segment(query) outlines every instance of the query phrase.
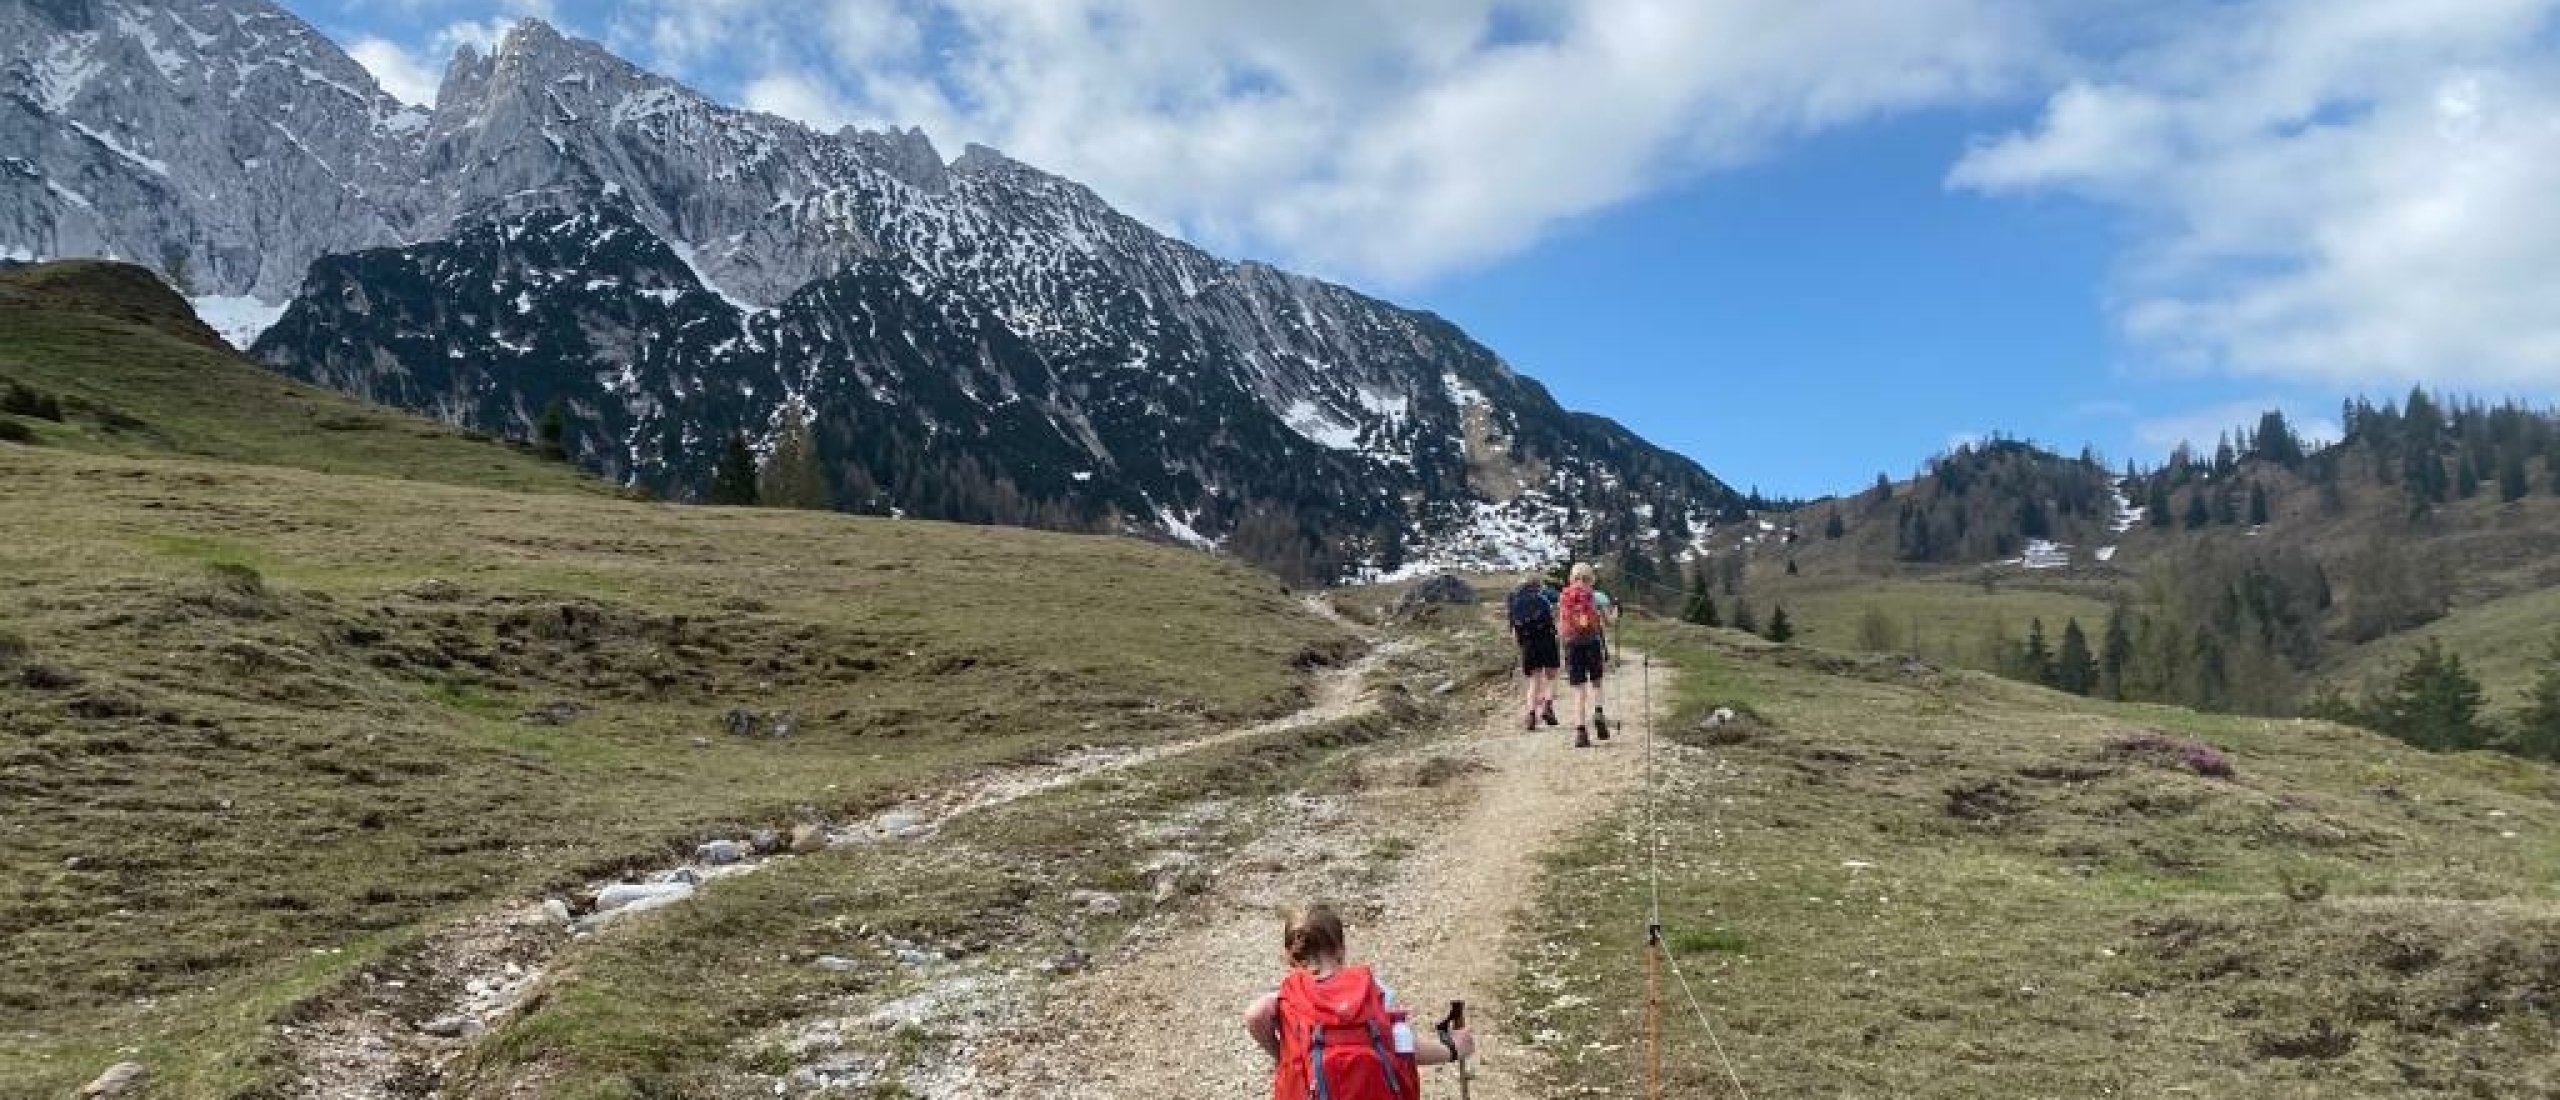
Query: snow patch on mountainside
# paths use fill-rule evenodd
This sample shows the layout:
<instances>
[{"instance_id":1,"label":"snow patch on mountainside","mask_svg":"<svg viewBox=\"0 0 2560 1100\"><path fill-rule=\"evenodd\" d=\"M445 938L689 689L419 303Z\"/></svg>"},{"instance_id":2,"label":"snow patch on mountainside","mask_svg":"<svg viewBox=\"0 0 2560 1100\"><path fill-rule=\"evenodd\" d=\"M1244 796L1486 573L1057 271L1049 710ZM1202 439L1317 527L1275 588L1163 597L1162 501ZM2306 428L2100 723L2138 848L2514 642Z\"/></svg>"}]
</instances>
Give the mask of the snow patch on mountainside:
<instances>
[{"instance_id":1,"label":"snow patch on mountainside","mask_svg":"<svg viewBox=\"0 0 2560 1100\"><path fill-rule=\"evenodd\" d=\"M1507 503L1468 501L1462 521L1427 546L1410 551L1398 569L1363 568L1361 579L1388 583L1447 571L1502 572L1544 568L1566 558L1571 548L1571 532L1564 530L1564 509L1550 502L1542 492L1533 491Z\"/></svg>"},{"instance_id":2,"label":"snow patch on mountainside","mask_svg":"<svg viewBox=\"0 0 2560 1100\"><path fill-rule=\"evenodd\" d=\"M194 297L190 301L199 318L234 348L244 352L281 318L287 307L281 304L270 304L249 296L217 296Z\"/></svg>"}]
</instances>

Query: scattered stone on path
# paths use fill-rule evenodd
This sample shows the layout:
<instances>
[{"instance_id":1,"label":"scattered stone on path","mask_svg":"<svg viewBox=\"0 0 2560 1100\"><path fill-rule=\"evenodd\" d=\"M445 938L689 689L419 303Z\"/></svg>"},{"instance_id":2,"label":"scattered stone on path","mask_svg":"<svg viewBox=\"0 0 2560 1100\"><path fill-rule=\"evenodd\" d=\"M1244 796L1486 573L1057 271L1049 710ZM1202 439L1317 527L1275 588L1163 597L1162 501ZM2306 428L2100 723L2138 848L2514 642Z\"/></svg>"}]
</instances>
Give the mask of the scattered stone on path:
<instances>
[{"instance_id":1,"label":"scattered stone on path","mask_svg":"<svg viewBox=\"0 0 2560 1100\"><path fill-rule=\"evenodd\" d=\"M725 727L730 736L745 737L756 735L762 721L756 713L745 708L731 708L724 716Z\"/></svg>"},{"instance_id":2,"label":"scattered stone on path","mask_svg":"<svg viewBox=\"0 0 2560 1100\"><path fill-rule=\"evenodd\" d=\"M625 910L640 911L674 903L690 896L695 888L693 884L682 882L640 884L620 883L607 886L598 893L595 907L598 914Z\"/></svg>"},{"instance_id":3,"label":"scattered stone on path","mask_svg":"<svg viewBox=\"0 0 2560 1100\"><path fill-rule=\"evenodd\" d=\"M747 843L756 854L767 855L780 851L784 844L784 838L777 830L763 829L752 832Z\"/></svg>"},{"instance_id":4,"label":"scattered stone on path","mask_svg":"<svg viewBox=\"0 0 2560 1100\"><path fill-rule=\"evenodd\" d=\"M728 839L720 839L699 845L695 851L696 858L702 862L714 866L725 866L743 861L752 851L749 843Z\"/></svg>"},{"instance_id":5,"label":"scattered stone on path","mask_svg":"<svg viewBox=\"0 0 2560 1100\"><path fill-rule=\"evenodd\" d=\"M840 973L851 972L859 968L853 960L831 955L821 955L816 958L813 965L820 969Z\"/></svg>"},{"instance_id":6,"label":"scattered stone on path","mask_svg":"<svg viewBox=\"0 0 2560 1100\"><path fill-rule=\"evenodd\" d=\"M78 1096L85 1098L110 1098L130 1095L148 1080L148 1068L141 1063L128 1061L114 1064L82 1089Z\"/></svg>"},{"instance_id":7,"label":"scattered stone on path","mask_svg":"<svg viewBox=\"0 0 2560 1100\"><path fill-rule=\"evenodd\" d=\"M436 1018L417 1025L420 1033L439 1038L463 1038L476 1033L481 1027L478 1021L465 1016L456 1015Z\"/></svg>"},{"instance_id":8,"label":"scattered stone on path","mask_svg":"<svg viewBox=\"0 0 2560 1100\"><path fill-rule=\"evenodd\" d=\"M1069 904L1087 913L1099 915L1117 914L1124 908L1121 899L1112 893L1087 889L1079 889L1070 893L1067 899Z\"/></svg>"},{"instance_id":9,"label":"scattered stone on path","mask_svg":"<svg viewBox=\"0 0 2560 1100\"><path fill-rule=\"evenodd\" d=\"M544 901L541 907L547 919L555 924L566 925L574 920L572 909L564 899L552 898Z\"/></svg>"},{"instance_id":10,"label":"scattered stone on path","mask_svg":"<svg viewBox=\"0 0 2560 1100\"><path fill-rule=\"evenodd\" d=\"M793 827L790 834L789 848L793 853L810 854L824 850L828 845L828 838L824 829L813 823L804 823Z\"/></svg>"}]
</instances>

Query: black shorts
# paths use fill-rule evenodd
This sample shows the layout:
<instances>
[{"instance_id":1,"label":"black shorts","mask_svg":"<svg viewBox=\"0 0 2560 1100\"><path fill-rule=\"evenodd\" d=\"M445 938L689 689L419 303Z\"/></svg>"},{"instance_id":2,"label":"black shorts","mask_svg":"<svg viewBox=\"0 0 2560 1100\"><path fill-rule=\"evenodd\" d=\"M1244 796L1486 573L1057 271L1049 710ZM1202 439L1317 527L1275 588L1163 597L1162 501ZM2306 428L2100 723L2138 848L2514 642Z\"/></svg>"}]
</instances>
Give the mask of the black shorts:
<instances>
[{"instance_id":1,"label":"black shorts","mask_svg":"<svg viewBox=\"0 0 2560 1100\"><path fill-rule=\"evenodd\" d=\"M1534 674L1541 671L1552 671L1561 667L1558 640L1551 632L1533 631L1518 639L1521 656L1521 669L1524 674Z\"/></svg>"},{"instance_id":2,"label":"black shorts","mask_svg":"<svg viewBox=\"0 0 2560 1100\"><path fill-rule=\"evenodd\" d=\"M1569 684L1599 683L1603 677L1606 650L1604 641L1575 642L1566 647L1568 678Z\"/></svg>"}]
</instances>

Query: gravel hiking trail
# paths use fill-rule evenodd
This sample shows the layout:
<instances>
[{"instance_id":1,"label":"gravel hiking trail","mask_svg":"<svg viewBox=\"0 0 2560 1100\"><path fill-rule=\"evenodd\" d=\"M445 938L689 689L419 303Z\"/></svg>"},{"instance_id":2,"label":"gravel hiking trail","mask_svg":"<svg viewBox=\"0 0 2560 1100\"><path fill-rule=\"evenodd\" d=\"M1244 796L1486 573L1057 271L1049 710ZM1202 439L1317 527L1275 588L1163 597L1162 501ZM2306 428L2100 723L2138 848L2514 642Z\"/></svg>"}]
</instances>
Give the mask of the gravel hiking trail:
<instances>
[{"instance_id":1,"label":"gravel hiking trail","mask_svg":"<svg viewBox=\"0 0 2560 1100\"><path fill-rule=\"evenodd\" d=\"M1454 723L1455 736L1363 763L1355 789L1291 795L1272 829L1236 856L1192 905L1154 917L1088 972L1061 982L1032 1014L983 1046L945 1095L1083 1100L1179 1095L1197 1100L1257 1100L1270 1092L1271 1061L1243 1034L1239 1014L1253 999L1275 987L1282 970L1279 911L1289 903L1320 898L1344 911L1353 959L1373 964L1424 1028L1455 998L1465 998L1479 1045L1470 1094L1479 1100L1522 1100L1536 1095L1537 1050L1510 1004L1516 948L1529 932L1518 924L1547 850L1639 790L1651 717L1636 717L1640 653L1627 652L1613 693L1616 739L1583 751L1572 748L1570 726L1523 731L1515 682L1483 696L1473 718ZM1455 1068L1426 1069L1425 1096L1457 1096ZM1671 669L1650 669L1656 709L1671 695Z\"/></svg>"},{"instance_id":2,"label":"gravel hiking trail","mask_svg":"<svg viewBox=\"0 0 2560 1100\"><path fill-rule=\"evenodd\" d=\"M525 898L446 926L429 936L422 950L364 971L359 982L316 1003L306 1016L278 1028L285 1055L294 1067L290 1095L311 1100L402 1100L434 1094L445 1067L474 1041L507 1025L546 987L559 956L573 943L572 932L539 898ZM1239 741L1356 716L1374 702L1365 685L1379 667L1412 648L1406 641L1377 641L1360 659L1316 678L1308 704L1282 717L1181 740L1136 747L1071 749L1041 763L986 768L940 787L920 791L864 820L826 825L821 834L831 848L881 843L922 843L957 818L1047 793L1080 781ZM755 871L791 854L758 855L720 866L683 862L651 873L619 876L620 881L706 881ZM1309 611L1340 621L1329 603L1310 600ZM590 898L607 883L597 882L578 894Z\"/></svg>"}]
</instances>

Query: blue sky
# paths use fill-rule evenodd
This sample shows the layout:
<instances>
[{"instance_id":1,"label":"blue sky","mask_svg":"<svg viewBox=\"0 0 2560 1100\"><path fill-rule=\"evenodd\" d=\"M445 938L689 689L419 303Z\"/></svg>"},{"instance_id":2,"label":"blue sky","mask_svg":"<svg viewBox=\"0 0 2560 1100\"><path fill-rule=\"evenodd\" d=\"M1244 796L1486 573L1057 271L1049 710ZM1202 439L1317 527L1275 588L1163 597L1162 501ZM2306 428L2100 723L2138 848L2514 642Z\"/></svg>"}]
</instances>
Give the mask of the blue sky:
<instances>
[{"instance_id":1,"label":"blue sky","mask_svg":"<svg viewBox=\"0 0 2560 1100\"><path fill-rule=\"evenodd\" d=\"M1360 0L628 0L293 0L403 96L423 101L454 46L491 43L510 18L537 14L718 97L819 125L922 125L948 155L976 140L1087 183L1123 209L1220 252L1309 270L1456 320L1575 407L1614 417L1742 486L1808 496L1860 487L1881 470L1901 477L1958 438L1998 432L2145 462L2279 405L2316 430L2348 393L2391 394L2414 384L2546 402L2560 389L2560 155L2560 77L2552 0L1413 0L1389 7Z\"/></svg>"}]
</instances>

